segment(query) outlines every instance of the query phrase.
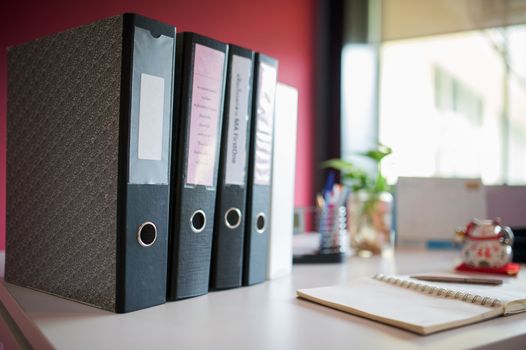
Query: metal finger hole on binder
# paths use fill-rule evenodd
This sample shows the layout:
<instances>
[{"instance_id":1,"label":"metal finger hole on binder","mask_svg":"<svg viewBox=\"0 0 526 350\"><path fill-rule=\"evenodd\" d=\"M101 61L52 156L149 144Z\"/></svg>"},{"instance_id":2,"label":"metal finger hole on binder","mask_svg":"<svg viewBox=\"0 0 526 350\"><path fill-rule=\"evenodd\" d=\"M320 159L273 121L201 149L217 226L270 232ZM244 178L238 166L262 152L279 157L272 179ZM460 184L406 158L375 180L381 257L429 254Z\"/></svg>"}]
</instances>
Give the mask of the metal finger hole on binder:
<instances>
[{"instance_id":1,"label":"metal finger hole on binder","mask_svg":"<svg viewBox=\"0 0 526 350\"><path fill-rule=\"evenodd\" d=\"M206 215L204 211L202 210L196 210L192 215L190 221L191 227L194 232L198 233L203 231L206 226Z\"/></svg>"},{"instance_id":2,"label":"metal finger hole on binder","mask_svg":"<svg viewBox=\"0 0 526 350\"><path fill-rule=\"evenodd\" d=\"M237 208L231 208L225 212L225 223L228 228L233 229L238 228L241 222L241 211Z\"/></svg>"},{"instance_id":3,"label":"metal finger hole on binder","mask_svg":"<svg viewBox=\"0 0 526 350\"><path fill-rule=\"evenodd\" d=\"M140 245L144 247L148 247L154 244L157 238L157 228L155 224L151 222L148 221L139 226L137 233L137 239Z\"/></svg>"},{"instance_id":4,"label":"metal finger hole on binder","mask_svg":"<svg viewBox=\"0 0 526 350\"><path fill-rule=\"evenodd\" d=\"M259 213L256 218L256 229L257 233L261 233L260 234L264 232L266 227L266 217L264 213Z\"/></svg>"}]
</instances>

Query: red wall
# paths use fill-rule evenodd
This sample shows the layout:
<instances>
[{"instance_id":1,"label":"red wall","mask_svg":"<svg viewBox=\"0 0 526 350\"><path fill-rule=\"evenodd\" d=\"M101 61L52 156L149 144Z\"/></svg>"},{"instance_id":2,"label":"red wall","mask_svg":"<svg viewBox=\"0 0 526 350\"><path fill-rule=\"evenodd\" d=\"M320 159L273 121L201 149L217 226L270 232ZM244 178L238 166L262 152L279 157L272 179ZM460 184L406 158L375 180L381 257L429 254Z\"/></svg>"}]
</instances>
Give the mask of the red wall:
<instances>
[{"instance_id":1,"label":"red wall","mask_svg":"<svg viewBox=\"0 0 526 350\"><path fill-rule=\"evenodd\" d=\"M81 1L52 0L48 1L24 0L12 1L4 0L0 7L0 251L5 248L5 198L6 138L7 60L6 47L102 18L125 12L136 12L175 25L178 31L194 31L227 42L231 42L264 52L279 59L279 81L299 88L299 109L295 198L295 205L306 205L312 202L312 157L308 157L313 151L313 117L314 21L314 0L185 0L175 1L103 0Z\"/></svg>"}]
</instances>

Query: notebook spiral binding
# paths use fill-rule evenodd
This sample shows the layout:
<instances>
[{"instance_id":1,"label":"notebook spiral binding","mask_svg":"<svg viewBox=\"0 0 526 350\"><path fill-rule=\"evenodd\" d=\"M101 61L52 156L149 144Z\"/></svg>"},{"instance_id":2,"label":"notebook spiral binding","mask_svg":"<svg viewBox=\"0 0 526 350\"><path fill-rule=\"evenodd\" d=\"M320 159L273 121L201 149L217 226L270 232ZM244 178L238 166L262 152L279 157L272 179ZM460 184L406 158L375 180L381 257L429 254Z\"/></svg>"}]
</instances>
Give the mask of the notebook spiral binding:
<instances>
[{"instance_id":1,"label":"notebook spiral binding","mask_svg":"<svg viewBox=\"0 0 526 350\"><path fill-rule=\"evenodd\" d=\"M432 286L422 283L407 280L381 274L378 274L372 277L379 281L385 282L394 285L424 293L441 297L450 298L481 305L483 306L498 307L503 305L502 301L496 298L484 297L479 295Z\"/></svg>"}]
</instances>

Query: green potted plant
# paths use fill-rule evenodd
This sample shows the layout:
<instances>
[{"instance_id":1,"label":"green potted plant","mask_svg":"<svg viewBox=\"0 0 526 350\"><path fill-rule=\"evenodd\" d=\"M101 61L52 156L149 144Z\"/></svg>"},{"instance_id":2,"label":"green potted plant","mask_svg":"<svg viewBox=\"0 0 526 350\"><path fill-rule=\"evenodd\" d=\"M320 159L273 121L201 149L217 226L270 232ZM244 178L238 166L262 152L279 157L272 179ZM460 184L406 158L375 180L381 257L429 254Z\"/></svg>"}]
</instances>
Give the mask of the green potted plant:
<instances>
[{"instance_id":1,"label":"green potted plant","mask_svg":"<svg viewBox=\"0 0 526 350\"><path fill-rule=\"evenodd\" d=\"M384 249L391 246L391 216L392 200L391 187L382 173L380 165L382 160L392 153L392 149L379 143L378 147L364 152L355 154L369 159L375 163L376 168L374 173L369 173L348 160L340 159L331 159L322 163L322 167L335 169L340 172L343 184L352 190L349 202L349 224L352 249L360 256L369 256L382 253Z\"/></svg>"}]
</instances>

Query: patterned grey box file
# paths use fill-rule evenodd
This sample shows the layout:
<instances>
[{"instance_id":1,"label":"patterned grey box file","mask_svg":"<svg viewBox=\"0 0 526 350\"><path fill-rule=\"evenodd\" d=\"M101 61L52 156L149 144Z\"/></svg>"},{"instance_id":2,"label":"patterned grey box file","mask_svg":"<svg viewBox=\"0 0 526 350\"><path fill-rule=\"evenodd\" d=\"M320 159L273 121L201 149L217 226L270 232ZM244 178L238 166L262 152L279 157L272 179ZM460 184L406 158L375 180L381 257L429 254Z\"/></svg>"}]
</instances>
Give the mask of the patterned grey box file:
<instances>
[{"instance_id":1,"label":"patterned grey box file","mask_svg":"<svg viewBox=\"0 0 526 350\"><path fill-rule=\"evenodd\" d=\"M165 302L168 227L169 177L175 36L175 28L137 15L127 14L103 20L10 48L8 55L7 224L6 281L113 311L126 312ZM162 155L159 160L143 160L134 151L141 147L140 137L132 137L142 125L139 118L146 120L141 104L148 105L139 88L145 86L146 75L163 86L161 119ZM153 53L162 63L157 60L154 68L144 63ZM132 174L145 174L146 179L135 181ZM140 168L156 169L151 173Z\"/></svg>"}]
</instances>

